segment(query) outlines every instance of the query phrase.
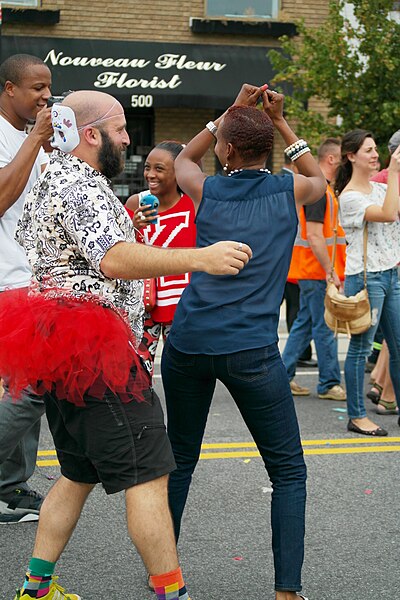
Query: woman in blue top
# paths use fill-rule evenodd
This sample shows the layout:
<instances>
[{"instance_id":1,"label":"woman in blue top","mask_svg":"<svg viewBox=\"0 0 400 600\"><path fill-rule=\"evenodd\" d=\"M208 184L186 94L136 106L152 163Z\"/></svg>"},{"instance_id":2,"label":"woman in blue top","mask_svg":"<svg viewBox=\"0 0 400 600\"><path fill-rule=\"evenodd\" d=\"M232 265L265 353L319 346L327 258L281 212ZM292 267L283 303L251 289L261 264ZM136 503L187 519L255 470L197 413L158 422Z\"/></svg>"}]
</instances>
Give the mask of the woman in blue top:
<instances>
[{"instance_id":1,"label":"woman in blue top","mask_svg":"<svg viewBox=\"0 0 400 600\"><path fill-rule=\"evenodd\" d=\"M306 472L296 416L287 376L277 346L277 331L279 312L298 223L296 207L317 201L325 191L326 181L304 141L298 139L283 117L283 95L259 87L244 85L232 107L214 123L209 123L186 147L175 161L176 176L180 187L193 199L197 212L197 245L201 247L218 240L240 238L253 249L253 256L246 268L237 276L212 277L195 272L177 308L173 325L162 356L162 373L168 412L168 430L177 465L170 478L170 502L177 539L192 475L198 460L205 426L217 379L224 383L237 405L257 445L273 485L271 517L272 523L276 600L293 600L301 589L301 571L304 547L304 524ZM294 160L301 174L292 177L272 175L263 167L272 147L274 125L288 145L286 152ZM205 176L197 165L216 136L215 153L228 176ZM254 107L261 96L263 103L263 111Z\"/></svg>"}]
</instances>

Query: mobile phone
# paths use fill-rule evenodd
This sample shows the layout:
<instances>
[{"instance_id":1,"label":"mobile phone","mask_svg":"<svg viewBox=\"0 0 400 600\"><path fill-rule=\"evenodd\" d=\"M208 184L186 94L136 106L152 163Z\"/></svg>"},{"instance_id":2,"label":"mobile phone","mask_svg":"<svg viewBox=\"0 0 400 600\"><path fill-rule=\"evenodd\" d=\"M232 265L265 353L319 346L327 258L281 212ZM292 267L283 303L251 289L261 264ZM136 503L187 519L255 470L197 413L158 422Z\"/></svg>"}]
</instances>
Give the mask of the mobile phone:
<instances>
[{"instance_id":1,"label":"mobile phone","mask_svg":"<svg viewBox=\"0 0 400 600\"><path fill-rule=\"evenodd\" d=\"M56 103L60 103L64 100L65 96L61 95L63 96L50 96L48 99L47 103L47 107L51 107Z\"/></svg>"},{"instance_id":2,"label":"mobile phone","mask_svg":"<svg viewBox=\"0 0 400 600\"><path fill-rule=\"evenodd\" d=\"M158 198L152 194L148 194L148 195L142 197L139 202L139 206L142 207L149 205L152 210L156 210L158 213L159 202ZM149 223L154 224L158 223L157 222L157 215L154 219L149 222Z\"/></svg>"}]
</instances>

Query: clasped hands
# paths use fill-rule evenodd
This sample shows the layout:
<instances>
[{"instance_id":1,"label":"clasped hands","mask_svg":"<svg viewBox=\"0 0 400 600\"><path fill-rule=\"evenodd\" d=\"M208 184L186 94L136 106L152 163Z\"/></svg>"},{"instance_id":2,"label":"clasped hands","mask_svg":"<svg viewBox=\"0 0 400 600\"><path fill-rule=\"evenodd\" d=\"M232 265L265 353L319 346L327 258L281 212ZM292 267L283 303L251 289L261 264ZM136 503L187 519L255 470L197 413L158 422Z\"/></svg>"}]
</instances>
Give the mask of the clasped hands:
<instances>
[{"instance_id":1,"label":"clasped hands","mask_svg":"<svg viewBox=\"0 0 400 600\"><path fill-rule=\"evenodd\" d=\"M268 88L268 83L261 86L256 86L244 83L234 102L234 105L256 106L260 99L261 98L264 110L273 121L274 121L283 117L283 113L284 95Z\"/></svg>"}]
</instances>

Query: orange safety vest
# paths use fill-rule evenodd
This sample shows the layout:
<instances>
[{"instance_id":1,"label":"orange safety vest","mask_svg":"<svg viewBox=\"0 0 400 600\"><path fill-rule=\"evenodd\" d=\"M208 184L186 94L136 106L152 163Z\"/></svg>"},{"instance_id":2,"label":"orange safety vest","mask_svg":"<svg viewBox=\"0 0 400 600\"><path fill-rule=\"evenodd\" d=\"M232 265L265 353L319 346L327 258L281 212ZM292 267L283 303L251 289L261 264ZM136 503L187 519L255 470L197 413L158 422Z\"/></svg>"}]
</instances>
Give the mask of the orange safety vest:
<instances>
[{"instance_id":1,"label":"orange safety vest","mask_svg":"<svg viewBox=\"0 0 400 600\"><path fill-rule=\"evenodd\" d=\"M326 273L313 253L307 238L307 225L304 208L302 206L299 213L299 226L293 249L292 258L288 276L288 280L292 281L308 279L319 280L325 280ZM326 207L323 226L323 233L330 258L332 259L334 239L334 230L339 206L337 199L330 185L328 183L326 193ZM345 256L346 248L345 233L341 226L338 224L336 257L335 262L335 271L342 281L344 278Z\"/></svg>"}]
</instances>

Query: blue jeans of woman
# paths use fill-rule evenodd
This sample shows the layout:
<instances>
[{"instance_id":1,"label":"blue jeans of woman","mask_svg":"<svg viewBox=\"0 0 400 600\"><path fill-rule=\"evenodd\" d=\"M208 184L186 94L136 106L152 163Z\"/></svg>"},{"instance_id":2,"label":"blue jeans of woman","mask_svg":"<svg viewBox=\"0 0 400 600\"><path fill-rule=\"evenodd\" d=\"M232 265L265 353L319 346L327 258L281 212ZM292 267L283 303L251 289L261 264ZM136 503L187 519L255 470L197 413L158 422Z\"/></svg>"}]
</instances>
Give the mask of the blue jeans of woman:
<instances>
[{"instance_id":1,"label":"blue jeans of woman","mask_svg":"<svg viewBox=\"0 0 400 600\"><path fill-rule=\"evenodd\" d=\"M324 300L326 289L326 280L300 280L299 284L300 292L300 309L290 331L282 357L290 380L294 378L296 371L296 364L305 348L314 339L318 361L319 379L316 392L323 394L341 381L337 349L337 341L333 333L327 326L324 319Z\"/></svg>"},{"instance_id":2,"label":"blue jeans of woman","mask_svg":"<svg viewBox=\"0 0 400 600\"><path fill-rule=\"evenodd\" d=\"M397 402L400 407L400 286L397 268L377 272L367 272L367 288L371 307L372 319L372 325L365 333L352 336L350 342L345 363L345 379L346 383L348 415L350 419L366 417L366 411L364 401L364 379L365 361L370 352L376 331L380 323L389 351L390 359L389 364L391 377ZM364 287L363 278L363 273L347 276L345 282L345 295L350 296L356 294Z\"/></svg>"},{"instance_id":3,"label":"blue jeans of woman","mask_svg":"<svg viewBox=\"0 0 400 600\"><path fill-rule=\"evenodd\" d=\"M168 416L168 431L177 466L170 476L169 487L169 498L177 540L179 535L182 515L188 494L193 472L198 461L208 414L217 380L224 384L232 396L259 450L273 486L271 513L272 537L275 571L275 589L285 591L300 591L304 546L306 486L306 471L300 439L297 418L286 372L276 344L265 347L223 355L190 355L177 351L167 339L162 358L162 373Z\"/></svg>"}]
</instances>

